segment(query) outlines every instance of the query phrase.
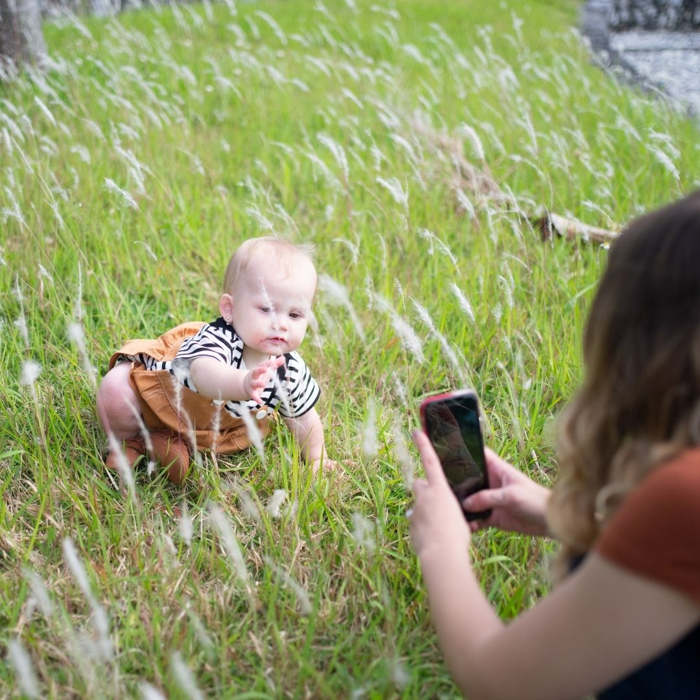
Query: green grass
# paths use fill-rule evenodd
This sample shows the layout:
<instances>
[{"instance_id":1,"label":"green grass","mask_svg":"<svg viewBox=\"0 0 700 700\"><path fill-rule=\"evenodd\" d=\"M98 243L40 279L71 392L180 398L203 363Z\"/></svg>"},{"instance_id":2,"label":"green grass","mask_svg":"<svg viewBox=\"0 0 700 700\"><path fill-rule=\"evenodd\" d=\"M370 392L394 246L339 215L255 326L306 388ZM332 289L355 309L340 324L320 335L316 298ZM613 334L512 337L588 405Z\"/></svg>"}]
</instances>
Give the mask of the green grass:
<instances>
[{"instance_id":1,"label":"green grass","mask_svg":"<svg viewBox=\"0 0 700 700\"><path fill-rule=\"evenodd\" d=\"M585 312L607 254L600 246L556 240L544 244L525 218L543 208L615 230L636 213L677 197L700 183L697 127L671 108L615 81L595 67L576 30L578 2L485 2L403 1L395 12L368 1L326 3L327 13L304 1L224 5L189 5L44 26L53 67L0 87L0 234L2 417L0 424L0 617L3 649L16 638L30 657L42 697L138 697L145 682L174 698L188 695L172 661L176 651L202 693L211 697L434 697L455 695L436 645L404 514L410 500L403 467L397 446L417 423L417 404L424 393L471 384L481 396L491 445L541 482L556 476L551 443L552 421L581 378L580 339ZM310 333L301 349L325 391L320 406L330 454L345 465L340 473L312 478L283 427L269 437L264 464L255 453L204 459L180 489L140 471L133 500L115 491L101 461L105 441L94 412L95 385L67 325L77 322L84 332L87 359L100 377L112 350L129 337L151 337L184 320L213 319L225 261L240 240L271 231L315 244L318 269L346 289L359 325L334 295L321 289L317 301L318 331ZM548 588L545 566L551 543L487 531L475 537L475 558L487 595L506 619L531 605ZM223 508L243 552L248 592L208 514L212 502ZM490 175L507 197L500 199L474 194L454 166L459 146L466 161ZM113 654L99 654L93 608L106 613ZM69 537L90 582L87 595L62 551ZM417 358L396 330L396 318L408 322L421 341L423 358ZM0 666L0 696L20 693L11 664ZM288 495L277 519L263 507L280 488ZM42 368L33 386L20 383L29 360ZM305 590L312 611L307 615L284 573ZM259 504L257 520L244 509L241 488ZM471 303L473 319L460 307L454 284ZM189 542L180 527L184 511L194 527ZM41 605L42 585L53 603L50 612Z\"/></svg>"}]
</instances>

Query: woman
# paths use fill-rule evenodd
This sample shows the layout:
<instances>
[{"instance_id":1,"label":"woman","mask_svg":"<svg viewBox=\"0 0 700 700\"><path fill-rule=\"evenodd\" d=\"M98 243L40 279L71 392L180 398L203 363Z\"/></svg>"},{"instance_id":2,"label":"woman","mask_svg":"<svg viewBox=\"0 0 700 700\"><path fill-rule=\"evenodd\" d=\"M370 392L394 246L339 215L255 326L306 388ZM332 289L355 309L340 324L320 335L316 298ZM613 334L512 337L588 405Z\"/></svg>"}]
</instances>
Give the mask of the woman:
<instances>
[{"instance_id":1,"label":"woman","mask_svg":"<svg viewBox=\"0 0 700 700\"><path fill-rule=\"evenodd\" d=\"M587 321L583 346L586 374L582 387L562 418L559 435L559 477L551 494L487 450L491 489L472 495L462 504L466 511L493 510L489 519L472 527L494 526L531 534L550 534L560 540L560 582L534 607L504 626L481 591L469 560L470 528L443 475L433 448L422 431L414 435L428 479L415 481L411 532L428 591L432 616L446 661L455 681L469 698L577 698L594 692L605 698L700 697L700 349L700 191L632 222L611 247L608 262Z\"/></svg>"}]
</instances>

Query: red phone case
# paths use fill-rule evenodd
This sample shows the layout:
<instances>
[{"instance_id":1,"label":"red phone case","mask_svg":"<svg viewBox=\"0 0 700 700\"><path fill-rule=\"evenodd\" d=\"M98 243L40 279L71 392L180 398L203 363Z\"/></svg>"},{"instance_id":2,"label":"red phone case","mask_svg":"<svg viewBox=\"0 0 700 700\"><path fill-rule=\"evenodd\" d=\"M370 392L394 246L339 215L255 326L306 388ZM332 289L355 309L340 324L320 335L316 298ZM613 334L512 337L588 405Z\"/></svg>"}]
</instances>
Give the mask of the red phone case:
<instances>
[{"instance_id":1,"label":"red phone case","mask_svg":"<svg viewBox=\"0 0 700 700\"><path fill-rule=\"evenodd\" d=\"M465 396L473 399L477 415L479 412L479 404L476 392L470 389L462 389L464 390L449 391L429 396L423 399L420 404L420 419L423 430L430 439L426 418L426 410L429 405L451 399ZM486 518L491 514L491 510L480 512L465 512L465 517L469 520ZM485 455L483 458L483 477L485 488L488 488L488 475L485 464ZM483 439L479 428L479 436L482 449L483 449ZM460 499L456 492L455 496ZM443 470L446 468L443 464Z\"/></svg>"}]
</instances>

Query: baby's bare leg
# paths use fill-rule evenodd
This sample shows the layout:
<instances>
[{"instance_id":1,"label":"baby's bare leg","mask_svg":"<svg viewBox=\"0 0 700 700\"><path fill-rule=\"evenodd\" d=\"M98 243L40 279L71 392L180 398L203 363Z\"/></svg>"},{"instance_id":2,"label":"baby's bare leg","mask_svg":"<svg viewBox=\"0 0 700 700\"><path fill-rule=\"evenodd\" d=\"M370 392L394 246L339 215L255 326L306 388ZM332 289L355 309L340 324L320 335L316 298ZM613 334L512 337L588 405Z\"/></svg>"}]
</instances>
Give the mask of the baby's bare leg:
<instances>
[{"instance_id":1,"label":"baby's bare leg","mask_svg":"<svg viewBox=\"0 0 700 700\"><path fill-rule=\"evenodd\" d=\"M100 421L106 432L112 432L117 440L125 440L139 435L138 408L138 401L129 381L130 363L125 362L117 365L106 374L100 384L97 394L97 410Z\"/></svg>"}]
</instances>

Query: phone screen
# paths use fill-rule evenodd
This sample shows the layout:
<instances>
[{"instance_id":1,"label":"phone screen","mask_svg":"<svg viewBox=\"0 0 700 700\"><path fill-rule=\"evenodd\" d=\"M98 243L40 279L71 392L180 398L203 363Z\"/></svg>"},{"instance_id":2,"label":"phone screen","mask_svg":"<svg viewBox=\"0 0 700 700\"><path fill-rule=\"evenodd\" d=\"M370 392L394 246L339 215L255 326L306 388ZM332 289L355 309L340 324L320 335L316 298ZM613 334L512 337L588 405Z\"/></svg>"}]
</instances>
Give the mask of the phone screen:
<instances>
[{"instance_id":1,"label":"phone screen","mask_svg":"<svg viewBox=\"0 0 700 700\"><path fill-rule=\"evenodd\" d=\"M464 392L426 400L423 409L423 417L426 431L439 458L448 482L460 502L469 495L488 486L488 480L480 425L477 399L473 394ZM487 517L489 513L465 513L467 519L477 519Z\"/></svg>"}]
</instances>

